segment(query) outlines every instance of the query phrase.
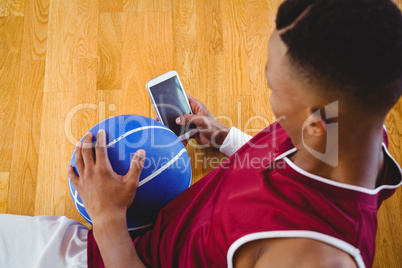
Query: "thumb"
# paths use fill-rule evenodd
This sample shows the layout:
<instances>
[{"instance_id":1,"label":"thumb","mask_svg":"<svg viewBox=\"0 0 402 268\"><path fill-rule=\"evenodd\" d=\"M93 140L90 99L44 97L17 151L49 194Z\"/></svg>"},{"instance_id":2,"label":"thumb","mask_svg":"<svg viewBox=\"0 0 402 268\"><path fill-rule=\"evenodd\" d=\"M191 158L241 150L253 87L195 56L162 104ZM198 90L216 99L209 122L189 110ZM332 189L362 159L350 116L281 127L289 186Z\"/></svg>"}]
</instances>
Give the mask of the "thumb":
<instances>
[{"instance_id":1,"label":"thumb","mask_svg":"<svg viewBox=\"0 0 402 268\"><path fill-rule=\"evenodd\" d=\"M71 183L74 187L77 191L77 189L79 185L79 177L72 166L70 165L67 166L68 178L69 178Z\"/></svg>"},{"instance_id":2,"label":"thumb","mask_svg":"<svg viewBox=\"0 0 402 268\"><path fill-rule=\"evenodd\" d=\"M139 178L144 165L145 159L146 154L144 150L140 149L134 155L131 162L129 171L127 173L124 177L125 181L132 180L138 185L139 181Z\"/></svg>"},{"instance_id":3,"label":"thumb","mask_svg":"<svg viewBox=\"0 0 402 268\"><path fill-rule=\"evenodd\" d=\"M207 118L205 116L190 114L184 114L184 115L179 117L176 119L176 123L179 125L186 125L190 123L192 123L196 125L198 129L199 128L205 126Z\"/></svg>"}]
</instances>

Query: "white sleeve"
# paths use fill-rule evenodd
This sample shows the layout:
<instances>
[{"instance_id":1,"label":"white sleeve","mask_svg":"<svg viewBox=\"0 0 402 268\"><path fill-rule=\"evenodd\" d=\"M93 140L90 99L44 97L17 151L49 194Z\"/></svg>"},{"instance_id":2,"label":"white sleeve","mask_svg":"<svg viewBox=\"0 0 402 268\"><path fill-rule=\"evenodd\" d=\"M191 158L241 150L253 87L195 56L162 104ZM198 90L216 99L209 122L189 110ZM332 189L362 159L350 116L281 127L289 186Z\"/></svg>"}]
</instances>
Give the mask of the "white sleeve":
<instances>
[{"instance_id":1,"label":"white sleeve","mask_svg":"<svg viewBox=\"0 0 402 268\"><path fill-rule=\"evenodd\" d=\"M34 217L5 214L0 214L0 267L73 267L80 268L87 267L87 238L89 229L77 221L66 218L68 217L46 216L38 216Z\"/></svg>"},{"instance_id":2,"label":"white sleeve","mask_svg":"<svg viewBox=\"0 0 402 268\"><path fill-rule=\"evenodd\" d=\"M232 155L252 138L253 137L241 131L235 127L232 127L229 132L223 143L219 149L222 153L228 156Z\"/></svg>"}]
</instances>

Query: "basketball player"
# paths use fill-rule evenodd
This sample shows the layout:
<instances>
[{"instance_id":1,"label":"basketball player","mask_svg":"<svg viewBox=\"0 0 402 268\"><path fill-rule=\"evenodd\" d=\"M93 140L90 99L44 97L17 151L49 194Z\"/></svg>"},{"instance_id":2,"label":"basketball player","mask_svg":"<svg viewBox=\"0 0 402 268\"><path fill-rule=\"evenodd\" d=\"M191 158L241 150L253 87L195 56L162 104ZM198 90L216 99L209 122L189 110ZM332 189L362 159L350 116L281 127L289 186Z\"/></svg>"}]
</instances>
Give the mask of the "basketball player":
<instances>
[{"instance_id":1,"label":"basketball player","mask_svg":"<svg viewBox=\"0 0 402 268\"><path fill-rule=\"evenodd\" d=\"M402 170L387 150L387 139L383 125L385 116L402 95L402 14L390 0L287 0L281 6L277 14L276 28L269 42L269 58L266 70L267 81L272 92L270 102L278 121L252 138L234 128L229 129L218 123L202 103L190 97L190 103L195 115L186 115L177 119L178 124L194 123L200 131L196 138L201 144L217 148L229 155L229 159L176 198L160 212L152 230L131 240L126 227L126 210L133 200L146 153L141 150L136 153L130 170L124 178L113 173L107 158L105 132L98 133L95 159L86 144L91 142L91 134L85 135L84 144L78 143L76 150L76 164L80 177L68 166L69 176L82 199L93 222L93 230L88 230L78 224L59 217L51 227L58 236L48 238L48 242L40 242L46 252L54 244L54 257L42 253L40 260L44 263L48 259L74 267L201 267L371 267L374 259L377 212L383 200L391 196L402 183ZM0 228L8 230L14 219L11 215ZM106 195L113 196L106 202L102 199ZM9 251L16 252L11 243ZM1 253L0 260L8 255Z\"/></svg>"}]
</instances>

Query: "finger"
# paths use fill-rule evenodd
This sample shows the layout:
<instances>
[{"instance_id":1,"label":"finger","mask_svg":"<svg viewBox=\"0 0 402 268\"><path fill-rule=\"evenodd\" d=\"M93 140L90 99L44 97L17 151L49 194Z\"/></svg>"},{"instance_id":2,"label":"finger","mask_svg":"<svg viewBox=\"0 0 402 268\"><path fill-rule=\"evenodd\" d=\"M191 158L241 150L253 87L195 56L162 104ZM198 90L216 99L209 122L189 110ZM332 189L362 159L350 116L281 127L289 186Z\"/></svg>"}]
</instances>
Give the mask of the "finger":
<instances>
[{"instance_id":1,"label":"finger","mask_svg":"<svg viewBox=\"0 0 402 268\"><path fill-rule=\"evenodd\" d=\"M207 118L205 116L201 116L190 114L184 114L184 115L177 118L176 120L176 124L181 125L186 125L190 123L196 124L197 128L203 128L206 126L206 122Z\"/></svg>"},{"instance_id":2,"label":"finger","mask_svg":"<svg viewBox=\"0 0 402 268\"><path fill-rule=\"evenodd\" d=\"M200 108L200 102L191 96L187 94L186 94L188 98L189 103L192 111L194 114L197 114L197 112Z\"/></svg>"},{"instance_id":3,"label":"finger","mask_svg":"<svg viewBox=\"0 0 402 268\"><path fill-rule=\"evenodd\" d=\"M154 118L155 120L159 122L160 121L158 116L156 115Z\"/></svg>"},{"instance_id":4,"label":"finger","mask_svg":"<svg viewBox=\"0 0 402 268\"><path fill-rule=\"evenodd\" d=\"M92 133L89 132L84 135L84 137L82 147L82 153L84 164L86 167L90 165L94 165L94 155L93 150Z\"/></svg>"},{"instance_id":5,"label":"finger","mask_svg":"<svg viewBox=\"0 0 402 268\"><path fill-rule=\"evenodd\" d=\"M189 101L192 100L193 101L194 100L195 102L196 99L187 93L186 94Z\"/></svg>"},{"instance_id":6,"label":"finger","mask_svg":"<svg viewBox=\"0 0 402 268\"><path fill-rule=\"evenodd\" d=\"M82 143L80 142L78 142L76 146L75 153L75 165L77 169L79 174L83 174L84 168L85 167L84 164L82 154Z\"/></svg>"},{"instance_id":7,"label":"finger","mask_svg":"<svg viewBox=\"0 0 402 268\"><path fill-rule=\"evenodd\" d=\"M95 148L95 152L96 156L95 158L97 163L101 164L102 165L110 165L109 158L108 160L107 147L106 134L105 130L102 129L98 131L96 143Z\"/></svg>"},{"instance_id":8,"label":"finger","mask_svg":"<svg viewBox=\"0 0 402 268\"><path fill-rule=\"evenodd\" d=\"M70 181L74 187L76 189L77 189L79 182L79 177L76 173L74 169L71 165L68 165L67 168L68 177L70 180Z\"/></svg>"},{"instance_id":9,"label":"finger","mask_svg":"<svg viewBox=\"0 0 402 268\"><path fill-rule=\"evenodd\" d=\"M138 186L140 174L143 168L145 160L146 154L144 150L140 149L135 153L131 162L129 172L125 175L124 179L127 181L131 181L133 182Z\"/></svg>"}]
</instances>

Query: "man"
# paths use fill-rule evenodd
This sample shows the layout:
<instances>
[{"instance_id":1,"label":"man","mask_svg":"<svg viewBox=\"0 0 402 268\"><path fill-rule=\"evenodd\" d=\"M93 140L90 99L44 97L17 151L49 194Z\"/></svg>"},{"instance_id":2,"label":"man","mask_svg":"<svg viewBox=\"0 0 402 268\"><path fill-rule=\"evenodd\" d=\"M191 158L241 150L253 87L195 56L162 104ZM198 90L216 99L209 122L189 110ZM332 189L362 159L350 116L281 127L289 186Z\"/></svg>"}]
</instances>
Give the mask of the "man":
<instances>
[{"instance_id":1,"label":"man","mask_svg":"<svg viewBox=\"0 0 402 268\"><path fill-rule=\"evenodd\" d=\"M65 232L69 240L78 246L69 252L71 258L80 259L82 252L87 252L89 267L242 267L371 267L374 258L376 223L376 213L383 200L389 197L402 183L402 170L387 151L383 125L386 114L399 99L402 91L402 14L390 0L288 0L281 5L277 18L277 27L270 40L266 76L271 89L271 108L279 120L251 139L234 128L230 130L218 123L202 103L190 97L190 103L195 115L185 115L177 120L178 124L194 123L200 130L195 139L203 144L217 147L228 154L230 158L162 209L152 229L132 241L126 227L126 211L134 197L146 152L139 150L133 158L131 168L126 176L119 176L111 169L106 152L106 139L104 131L99 131L94 159L91 146L91 134L85 135L84 144L77 144L76 164L80 177L68 166L69 177L80 195L93 222L93 229L84 235L67 235L85 230ZM102 199L104 195L113 196L106 202Z\"/></svg>"}]
</instances>

